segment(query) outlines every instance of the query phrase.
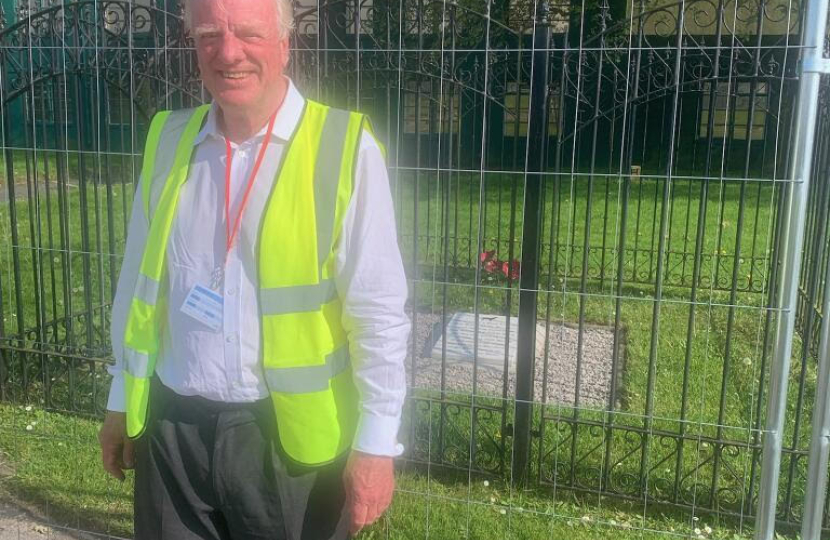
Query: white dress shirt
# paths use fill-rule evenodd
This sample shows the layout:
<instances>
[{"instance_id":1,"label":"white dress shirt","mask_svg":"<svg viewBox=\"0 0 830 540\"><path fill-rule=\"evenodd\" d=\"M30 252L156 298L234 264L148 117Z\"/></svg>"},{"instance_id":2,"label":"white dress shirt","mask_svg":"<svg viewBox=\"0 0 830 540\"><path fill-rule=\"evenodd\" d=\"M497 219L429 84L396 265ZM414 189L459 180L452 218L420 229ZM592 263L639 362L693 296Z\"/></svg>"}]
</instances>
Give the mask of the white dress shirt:
<instances>
[{"instance_id":1,"label":"white dress shirt","mask_svg":"<svg viewBox=\"0 0 830 540\"><path fill-rule=\"evenodd\" d=\"M214 103L195 142L196 148L187 180L182 188L166 254L169 310L155 371L164 384L180 395L195 395L224 402L249 402L269 396L260 362L260 323L256 277L256 248L259 220L254 207L261 211L290 137L299 123L305 101L291 81L270 135L265 127L248 141L232 145L230 222L234 222L262 141L266 138L268 146L234 245L229 253L220 290L224 297L222 328L214 332L179 309L194 284L210 285L214 269L222 265L226 250L226 230L224 217L226 152L225 141L217 122L217 107ZM403 311L408 289L397 242L392 200L384 158L375 139L365 130L361 137L355 171L354 193L346 213L336 253L336 287L343 306L342 324L347 332L355 383L360 393L360 420L352 448L371 454L396 456L404 450L396 440L406 388L403 366L411 323ZM111 339L115 364L108 369L113 377L107 409L124 412L123 335L148 231L148 222L142 204L134 201L125 252L112 311Z\"/></svg>"}]
</instances>

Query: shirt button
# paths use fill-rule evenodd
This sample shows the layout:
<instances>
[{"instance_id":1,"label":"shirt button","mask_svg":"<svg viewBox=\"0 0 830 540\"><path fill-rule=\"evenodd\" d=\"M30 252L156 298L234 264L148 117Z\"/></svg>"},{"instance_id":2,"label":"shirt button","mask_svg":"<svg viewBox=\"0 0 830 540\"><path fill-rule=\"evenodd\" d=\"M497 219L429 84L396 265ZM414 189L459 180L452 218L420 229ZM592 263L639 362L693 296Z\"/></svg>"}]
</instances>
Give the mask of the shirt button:
<instances>
[{"instance_id":1,"label":"shirt button","mask_svg":"<svg viewBox=\"0 0 830 540\"><path fill-rule=\"evenodd\" d=\"M230 344L231 344L235 343L236 339L236 336L233 334L226 336L226 342Z\"/></svg>"},{"instance_id":2,"label":"shirt button","mask_svg":"<svg viewBox=\"0 0 830 540\"><path fill-rule=\"evenodd\" d=\"M233 296L235 295L237 291L236 288L229 288L227 292L228 296Z\"/></svg>"}]
</instances>

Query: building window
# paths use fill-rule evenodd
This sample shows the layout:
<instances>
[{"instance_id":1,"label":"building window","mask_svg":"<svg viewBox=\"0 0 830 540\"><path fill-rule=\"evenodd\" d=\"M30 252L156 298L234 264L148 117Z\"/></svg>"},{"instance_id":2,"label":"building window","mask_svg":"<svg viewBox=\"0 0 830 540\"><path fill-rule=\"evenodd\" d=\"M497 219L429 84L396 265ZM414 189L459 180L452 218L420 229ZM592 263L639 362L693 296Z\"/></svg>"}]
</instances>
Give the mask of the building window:
<instances>
[{"instance_id":1,"label":"building window","mask_svg":"<svg viewBox=\"0 0 830 540\"><path fill-rule=\"evenodd\" d=\"M528 133L528 113L530 106L530 90L529 86L512 82L507 85L504 103L504 123L503 134L507 137L526 137ZM551 93L548 108L548 136L554 136L558 135L559 111L559 102L558 95Z\"/></svg>"},{"instance_id":2,"label":"building window","mask_svg":"<svg viewBox=\"0 0 830 540\"><path fill-rule=\"evenodd\" d=\"M752 82L738 82L730 86L727 82L718 82L715 91L714 115L712 133L712 138L722 138L731 137L735 139L747 139L747 133L750 140L760 140L764 138L765 126L769 98L767 82L755 82L754 111L753 109ZM704 138L708 137L709 115L712 83L706 83L703 88L699 132L699 137ZM747 126L752 112L752 126Z\"/></svg>"},{"instance_id":3,"label":"building window","mask_svg":"<svg viewBox=\"0 0 830 540\"><path fill-rule=\"evenodd\" d=\"M419 87L412 83L408 84L404 94L404 132L411 134L418 133L422 134L437 133L458 133L460 114L459 110L461 105L460 90L456 87L446 84L441 87L440 81L422 81Z\"/></svg>"}]
</instances>

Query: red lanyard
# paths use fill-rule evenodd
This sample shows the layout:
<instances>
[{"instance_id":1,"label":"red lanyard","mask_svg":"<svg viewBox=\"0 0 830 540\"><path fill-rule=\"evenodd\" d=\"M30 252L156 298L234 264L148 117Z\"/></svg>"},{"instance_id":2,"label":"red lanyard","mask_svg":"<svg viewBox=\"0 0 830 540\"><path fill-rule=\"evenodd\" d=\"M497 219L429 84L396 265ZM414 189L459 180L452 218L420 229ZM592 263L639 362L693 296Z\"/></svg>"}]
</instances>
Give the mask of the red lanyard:
<instances>
[{"instance_id":1,"label":"red lanyard","mask_svg":"<svg viewBox=\"0 0 830 540\"><path fill-rule=\"evenodd\" d=\"M256 177L264 156L266 147L275 122L276 114L275 112L271 118L260 148L254 167L252 171L232 229L230 222L230 181L232 162L232 153L231 142L225 137L227 158L225 180L225 210L226 232L226 259L234 244L241 224L241 219L254 183Z\"/></svg>"}]
</instances>

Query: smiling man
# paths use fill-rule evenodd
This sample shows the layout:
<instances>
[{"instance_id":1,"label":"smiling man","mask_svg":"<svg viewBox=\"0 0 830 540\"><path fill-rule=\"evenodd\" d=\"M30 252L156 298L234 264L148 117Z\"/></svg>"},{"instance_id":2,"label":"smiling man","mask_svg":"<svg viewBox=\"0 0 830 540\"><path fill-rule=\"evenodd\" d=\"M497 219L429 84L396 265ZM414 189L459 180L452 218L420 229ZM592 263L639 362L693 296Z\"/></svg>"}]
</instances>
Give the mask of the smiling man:
<instances>
[{"instance_id":1,"label":"smiling man","mask_svg":"<svg viewBox=\"0 0 830 540\"><path fill-rule=\"evenodd\" d=\"M112 315L113 379L106 417L99 436L105 470L123 480L124 470L135 467L135 536L137 540L345 538L378 519L391 502L394 484L392 458L403 451L396 438L405 390L403 365L410 324L403 310L407 292L396 235L392 203L382 151L364 115L337 110L304 98L283 73L288 63L292 21L289 0L185 0L186 25L194 37L201 76L214 102L196 109L158 112L151 123Z\"/></svg>"}]
</instances>

